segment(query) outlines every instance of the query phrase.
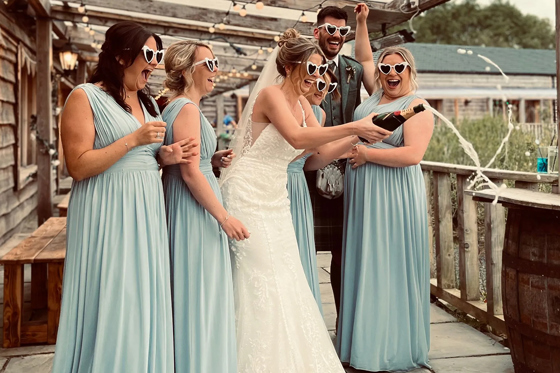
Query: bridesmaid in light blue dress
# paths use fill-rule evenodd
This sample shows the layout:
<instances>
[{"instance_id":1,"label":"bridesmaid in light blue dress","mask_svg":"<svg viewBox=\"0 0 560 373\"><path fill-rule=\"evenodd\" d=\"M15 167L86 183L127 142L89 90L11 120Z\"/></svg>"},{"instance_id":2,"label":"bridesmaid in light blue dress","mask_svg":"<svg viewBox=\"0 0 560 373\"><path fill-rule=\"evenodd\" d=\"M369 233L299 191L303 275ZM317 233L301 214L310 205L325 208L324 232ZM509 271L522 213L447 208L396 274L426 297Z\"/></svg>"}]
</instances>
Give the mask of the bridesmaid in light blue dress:
<instances>
[{"instance_id":1,"label":"bridesmaid in light blue dress","mask_svg":"<svg viewBox=\"0 0 560 373\"><path fill-rule=\"evenodd\" d=\"M287 185L291 211L302 265L308 282L319 308L322 314L322 306L320 288L318 277L318 271L314 233L313 213L309 191L304 171L318 170L333 161L332 160L351 149L352 140L358 141L357 137L350 137L326 144L294 160L288 167L288 180ZM333 94L333 100L341 99L337 88L336 76L329 70L324 79L319 78L315 86L311 88L305 97L311 105L314 114L319 124L323 126L325 122L325 113L319 105L327 94Z\"/></svg>"},{"instance_id":2,"label":"bridesmaid in light blue dress","mask_svg":"<svg viewBox=\"0 0 560 373\"><path fill-rule=\"evenodd\" d=\"M341 360L355 368L368 371L404 371L428 365L428 354L430 343L430 275L427 206L423 175L419 164L428 145L433 129L433 114L424 111L409 119L388 138L377 144L356 147L346 169L345 182L345 216L343 248L341 309L336 344ZM378 90L357 108L353 118L358 119L370 114L402 110L426 102L414 94L416 87L416 71L413 56L403 47L393 47L383 50L379 57L377 66L373 63L364 18L356 27L356 57L364 66L364 76L374 77L365 85L368 90Z\"/></svg>"},{"instance_id":3,"label":"bridesmaid in light blue dress","mask_svg":"<svg viewBox=\"0 0 560 373\"><path fill-rule=\"evenodd\" d=\"M128 372L151 373L174 372L169 256L164 201L156 156L160 150L165 128L155 102L144 89L149 73L163 57L160 51L154 59L144 54L142 48L148 48L153 52L162 49L161 39L134 22L121 22L109 28L97 68L89 83L77 86L70 95L63 111L61 129L65 156L70 175L74 178L67 220L67 252L65 262L60 323L52 373L89 373ZM122 73L123 81L111 80ZM120 57L122 64L117 63L116 56Z\"/></svg>"},{"instance_id":4,"label":"bridesmaid in light blue dress","mask_svg":"<svg viewBox=\"0 0 560 373\"><path fill-rule=\"evenodd\" d=\"M229 216L223 207L221 194L216 178L213 173L213 165L228 166L222 163L230 160L231 152L227 151L214 154L217 142L213 128L198 107L201 97L212 91L212 82L218 71L212 51L204 44L191 41L182 41L173 44L166 50L165 65L167 76L166 85L171 88L172 99L163 112L163 119L169 124L164 144L191 136L200 142L200 151L191 164L164 168L163 180L171 254L173 306L175 345L175 371L185 373L211 373L215 372L232 373L237 372L236 339L234 301L230 255L228 245L228 236L237 239L248 237L248 232L238 220Z\"/></svg>"}]
</instances>

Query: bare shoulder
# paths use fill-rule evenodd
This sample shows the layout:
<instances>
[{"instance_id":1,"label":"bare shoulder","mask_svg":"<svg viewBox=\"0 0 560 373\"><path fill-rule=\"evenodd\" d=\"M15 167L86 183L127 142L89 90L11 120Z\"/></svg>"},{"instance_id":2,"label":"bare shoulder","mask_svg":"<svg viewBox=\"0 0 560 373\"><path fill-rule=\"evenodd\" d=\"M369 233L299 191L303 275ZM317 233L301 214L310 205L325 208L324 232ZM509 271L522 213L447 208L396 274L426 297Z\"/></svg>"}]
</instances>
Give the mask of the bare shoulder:
<instances>
[{"instance_id":1,"label":"bare shoulder","mask_svg":"<svg viewBox=\"0 0 560 373\"><path fill-rule=\"evenodd\" d=\"M81 88L78 88L73 91L72 91L67 100L66 105L88 105L89 107L89 99L85 90Z\"/></svg>"},{"instance_id":2,"label":"bare shoulder","mask_svg":"<svg viewBox=\"0 0 560 373\"><path fill-rule=\"evenodd\" d=\"M67 118L72 120L78 117L86 121L91 120L93 116L93 111L92 111L88 96L84 89L78 88L73 91L68 98L65 105L62 113L62 117L63 123Z\"/></svg>"},{"instance_id":3,"label":"bare shoulder","mask_svg":"<svg viewBox=\"0 0 560 373\"><path fill-rule=\"evenodd\" d=\"M420 104L429 105L427 101L419 97L417 97L411 102L410 107L416 106Z\"/></svg>"},{"instance_id":4,"label":"bare shoulder","mask_svg":"<svg viewBox=\"0 0 560 373\"><path fill-rule=\"evenodd\" d=\"M277 85L274 85L263 88L260 92L257 98L257 101L264 102L272 102L276 99L277 99L279 94L283 94L282 93L279 86Z\"/></svg>"},{"instance_id":5,"label":"bare shoulder","mask_svg":"<svg viewBox=\"0 0 560 373\"><path fill-rule=\"evenodd\" d=\"M194 115L198 116L199 115L199 111L195 104L193 103L185 103L181 109L180 112L181 115L196 116Z\"/></svg>"}]
</instances>

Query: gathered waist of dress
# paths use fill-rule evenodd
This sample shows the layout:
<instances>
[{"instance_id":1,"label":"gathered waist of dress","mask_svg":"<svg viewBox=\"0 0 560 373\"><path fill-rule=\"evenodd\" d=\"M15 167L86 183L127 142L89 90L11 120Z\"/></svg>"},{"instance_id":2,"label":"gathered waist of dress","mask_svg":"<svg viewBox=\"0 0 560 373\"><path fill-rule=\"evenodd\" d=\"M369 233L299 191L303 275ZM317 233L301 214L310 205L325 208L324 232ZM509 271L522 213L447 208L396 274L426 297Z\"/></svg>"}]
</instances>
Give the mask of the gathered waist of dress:
<instances>
[{"instance_id":1,"label":"gathered waist of dress","mask_svg":"<svg viewBox=\"0 0 560 373\"><path fill-rule=\"evenodd\" d=\"M304 172L303 168L304 164L301 164L296 161L289 164L287 170L288 173L302 173Z\"/></svg>"},{"instance_id":2,"label":"gathered waist of dress","mask_svg":"<svg viewBox=\"0 0 560 373\"><path fill-rule=\"evenodd\" d=\"M143 171L153 171L158 172L159 170L158 164L153 154L147 152L143 153L137 153L129 152L104 172L105 174L112 173L132 172Z\"/></svg>"},{"instance_id":3,"label":"gathered waist of dress","mask_svg":"<svg viewBox=\"0 0 560 373\"><path fill-rule=\"evenodd\" d=\"M268 177L286 173L290 160L288 160L277 158L270 158L264 159L247 154L240 159L234 166L235 170L232 169L230 173L238 172L256 174L261 174L265 177Z\"/></svg>"},{"instance_id":4,"label":"gathered waist of dress","mask_svg":"<svg viewBox=\"0 0 560 373\"><path fill-rule=\"evenodd\" d=\"M210 159L206 160L201 160L200 163L199 168L202 173L206 175L208 174L212 174L213 176L213 168ZM182 177L181 172L180 165L170 165L172 166L167 166L163 168L163 173L169 175L173 175L177 176Z\"/></svg>"}]
</instances>

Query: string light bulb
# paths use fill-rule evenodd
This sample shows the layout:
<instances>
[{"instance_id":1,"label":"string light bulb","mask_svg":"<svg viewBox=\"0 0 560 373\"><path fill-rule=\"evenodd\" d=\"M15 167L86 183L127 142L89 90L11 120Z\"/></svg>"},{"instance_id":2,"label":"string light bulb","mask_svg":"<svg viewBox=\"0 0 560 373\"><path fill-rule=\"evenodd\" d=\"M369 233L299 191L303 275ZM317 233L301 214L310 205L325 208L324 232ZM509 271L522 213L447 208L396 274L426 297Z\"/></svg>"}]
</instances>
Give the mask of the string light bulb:
<instances>
[{"instance_id":1,"label":"string light bulb","mask_svg":"<svg viewBox=\"0 0 560 373\"><path fill-rule=\"evenodd\" d=\"M235 75L237 76L235 77L239 77L237 78L241 77L241 75L238 71Z\"/></svg>"},{"instance_id":2,"label":"string light bulb","mask_svg":"<svg viewBox=\"0 0 560 373\"><path fill-rule=\"evenodd\" d=\"M98 49L102 49L102 44L100 43L98 43L97 46Z\"/></svg>"},{"instance_id":3,"label":"string light bulb","mask_svg":"<svg viewBox=\"0 0 560 373\"><path fill-rule=\"evenodd\" d=\"M255 3L256 9L261 10L264 8L264 3L261 1L257 1L256 5Z\"/></svg>"},{"instance_id":4,"label":"string light bulb","mask_svg":"<svg viewBox=\"0 0 560 373\"><path fill-rule=\"evenodd\" d=\"M82 2L78 8L78 12L81 13L85 13L85 6Z\"/></svg>"},{"instance_id":5,"label":"string light bulb","mask_svg":"<svg viewBox=\"0 0 560 373\"><path fill-rule=\"evenodd\" d=\"M272 47L268 47L267 50L268 53L272 53L273 52L273 48Z\"/></svg>"},{"instance_id":6,"label":"string light bulb","mask_svg":"<svg viewBox=\"0 0 560 373\"><path fill-rule=\"evenodd\" d=\"M87 32L89 32L91 28L90 28L89 24L85 26L84 30Z\"/></svg>"},{"instance_id":7,"label":"string light bulb","mask_svg":"<svg viewBox=\"0 0 560 373\"><path fill-rule=\"evenodd\" d=\"M223 23L221 23L217 25L217 28L221 30L224 30L225 28L225 24Z\"/></svg>"},{"instance_id":8,"label":"string light bulb","mask_svg":"<svg viewBox=\"0 0 560 373\"><path fill-rule=\"evenodd\" d=\"M241 17L245 17L247 15L247 11L245 5L243 5L243 6L239 12L239 14Z\"/></svg>"},{"instance_id":9,"label":"string light bulb","mask_svg":"<svg viewBox=\"0 0 560 373\"><path fill-rule=\"evenodd\" d=\"M256 70L257 69L257 65L253 63L251 67L252 70Z\"/></svg>"},{"instance_id":10,"label":"string light bulb","mask_svg":"<svg viewBox=\"0 0 560 373\"><path fill-rule=\"evenodd\" d=\"M237 71L235 67L233 67L231 71L232 73L236 73Z\"/></svg>"},{"instance_id":11,"label":"string light bulb","mask_svg":"<svg viewBox=\"0 0 560 373\"><path fill-rule=\"evenodd\" d=\"M84 23L88 23L89 21L89 17L86 15L85 14L82 18L82 22Z\"/></svg>"},{"instance_id":12,"label":"string light bulb","mask_svg":"<svg viewBox=\"0 0 560 373\"><path fill-rule=\"evenodd\" d=\"M90 29L89 33L91 36L95 35L95 31L92 29Z\"/></svg>"},{"instance_id":13,"label":"string light bulb","mask_svg":"<svg viewBox=\"0 0 560 373\"><path fill-rule=\"evenodd\" d=\"M308 22L308 17L306 16L304 11L302 11L301 18L300 17L301 22L305 23Z\"/></svg>"},{"instance_id":14,"label":"string light bulb","mask_svg":"<svg viewBox=\"0 0 560 373\"><path fill-rule=\"evenodd\" d=\"M276 35L274 38L275 43L276 42L279 42L280 40L280 35Z\"/></svg>"},{"instance_id":15,"label":"string light bulb","mask_svg":"<svg viewBox=\"0 0 560 373\"><path fill-rule=\"evenodd\" d=\"M319 4L319 6L317 10L317 14L319 14L323 8L322 9L322 4Z\"/></svg>"},{"instance_id":16,"label":"string light bulb","mask_svg":"<svg viewBox=\"0 0 560 373\"><path fill-rule=\"evenodd\" d=\"M90 44L92 48L96 48L97 46L97 45L96 41L94 41Z\"/></svg>"},{"instance_id":17,"label":"string light bulb","mask_svg":"<svg viewBox=\"0 0 560 373\"><path fill-rule=\"evenodd\" d=\"M233 9L234 11L238 11L239 12L241 8L241 6L234 1L233 4Z\"/></svg>"},{"instance_id":18,"label":"string light bulb","mask_svg":"<svg viewBox=\"0 0 560 373\"><path fill-rule=\"evenodd\" d=\"M208 31L210 32L208 33L214 33L216 31L215 28L216 25L214 23L213 25L209 27Z\"/></svg>"},{"instance_id":19,"label":"string light bulb","mask_svg":"<svg viewBox=\"0 0 560 373\"><path fill-rule=\"evenodd\" d=\"M258 54L261 55L264 53L263 48L262 50L262 46L258 51Z\"/></svg>"},{"instance_id":20,"label":"string light bulb","mask_svg":"<svg viewBox=\"0 0 560 373\"><path fill-rule=\"evenodd\" d=\"M248 72L244 72L243 75L244 77L248 77L249 75L249 73Z\"/></svg>"}]
</instances>

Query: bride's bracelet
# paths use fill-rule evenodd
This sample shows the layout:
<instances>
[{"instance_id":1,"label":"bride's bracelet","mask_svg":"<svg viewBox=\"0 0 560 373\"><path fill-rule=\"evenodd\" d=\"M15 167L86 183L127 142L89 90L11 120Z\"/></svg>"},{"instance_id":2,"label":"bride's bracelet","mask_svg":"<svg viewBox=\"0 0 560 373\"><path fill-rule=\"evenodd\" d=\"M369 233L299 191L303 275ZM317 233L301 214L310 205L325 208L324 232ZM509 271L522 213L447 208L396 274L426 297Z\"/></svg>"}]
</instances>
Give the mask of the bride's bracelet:
<instances>
[{"instance_id":1,"label":"bride's bracelet","mask_svg":"<svg viewBox=\"0 0 560 373\"><path fill-rule=\"evenodd\" d=\"M225 218L223 222L220 224L220 228L223 229L223 225L226 223L230 216L229 213L227 213Z\"/></svg>"}]
</instances>

